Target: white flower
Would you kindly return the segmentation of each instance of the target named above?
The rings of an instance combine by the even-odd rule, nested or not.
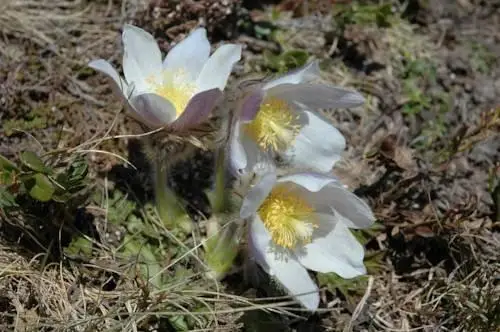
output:
[[[336,178],[315,173],[299,173],[278,178],[275,173],[268,173],[250,190],[244,199],[240,212],[241,217],[250,221],[250,236],[249,245],[256,261],[271,275],[280,282],[289,293],[295,297],[308,309],[314,311],[319,305],[318,287],[311,279],[306,269],[324,273],[334,272],[343,278],[351,278],[367,273],[363,263],[364,249],[348,228],[365,228],[370,226],[375,219],[368,205],[354,194],[346,190]]]
[[[238,120],[235,127],[231,145],[232,167],[241,172],[252,169],[254,156],[261,152],[279,156],[296,167],[303,167],[321,172],[329,172],[336,161],[340,160],[340,155],[345,148],[345,140],[342,134],[325,119],[316,112],[319,108],[346,108],[358,106],[364,103],[364,99],[359,93],[341,88],[327,85],[309,83],[318,75],[319,69],[316,62],[312,62],[301,69],[269,82],[253,91],[242,103]]]
[[[106,61],[102,59],[91,61],[89,66],[108,75],[113,80],[115,92],[124,97],[134,117],[152,128],[156,128],[172,123],[174,127],[181,128],[198,123],[206,119],[214,105],[221,96],[233,66],[241,58],[241,46],[232,44],[221,45],[210,57],[210,45],[204,28],[198,28],[171,49],[162,62],[161,52],[153,36],[140,28],[128,24],[124,26],[122,37],[124,49],[123,66],[125,80],[121,78],[115,69]]]

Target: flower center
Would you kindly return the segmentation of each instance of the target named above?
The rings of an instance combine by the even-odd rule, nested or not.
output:
[[[294,115],[289,104],[285,101],[274,97],[270,97],[265,99],[261,105],[259,110],[253,121],[245,125],[244,129],[247,135],[254,139],[261,148],[265,150],[272,150],[275,152],[286,150],[294,141],[300,129],[298,122],[298,116]]]
[[[285,248],[290,249],[294,248],[297,244],[306,244],[311,242],[312,234],[317,225],[314,214],[314,209],[303,199],[283,188],[275,188],[265,200],[258,211],[259,215],[270,234],[274,243]]]
[[[160,80],[157,80],[157,75],[148,79],[148,83],[150,83],[155,93],[166,99],[174,106],[178,118],[184,111],[192,96],[196,90],[196,84],[190,79],[185,71],[182,69],[174,72],[170,71],[163,71],[160,76]]]

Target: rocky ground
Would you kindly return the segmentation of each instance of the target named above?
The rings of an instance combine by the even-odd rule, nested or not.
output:
[[[17,193],[17,179],[0,177],[0,189],[7,185],[15,200],[15,204],[0,190],[0,323],[2,330],[31,331],[239,331],[498,331],[500,324],[500,4],[496,1],[465,0],[353,1],[290,0],[276,1],[207,0],[193,1],[25,1],[5,0],[0,6],[0,155],[37,173],[66,175],[73,188],[43,203]],[[148,164],[142,154],[139,125],[123,115],[121,102],[113,95],[104,77],[85,66],[90,59],[104,58],[121,67],[120,29],[124,23],[133,23],[153,33],[165,52],[195,26],[204,24],[214,45],[227,40],[244,44],[243,60],[235,69],[235,77],[288,71],[312,59],[320,60],[323,80],[360,90],[368,101],[360,109],[323,111],[347,138],[348,149],[334,172],[373,207],[379,222],[371,230],[357,234],[366,246],[369,276],[346,282],[333,274],[317,274],[325,310],[310,316],[278,301],[262,301],[263,297],[276,295],[272,289],[246,282],[245,274],[238,269],[220,283],[206,279],[203,273],[203,222],[210,213],[201,188],[210,186],[212,151],[198,150],[193,157],[176,165],[170,180],[198,225],[191,233],[167,229],[154,214]],[[41,160],[23,152],[33,151]]]

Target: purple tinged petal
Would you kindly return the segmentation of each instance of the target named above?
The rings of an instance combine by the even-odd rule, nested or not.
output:
[[[242,103],[241,107],[240,120],[243,122],[249,122],[253,120],[256,116],[260,108],[260,106],[264,98],[264,90],[260,89],[256,89],[256,90],[251,92],[250,94],[245,97]]]
[[[301,84],[282,84],[272,88],[267,91],[268,95],[302,104],[314,110],[321,108],[347,108],[361,106],[365,101],[362,95],[355,91],[323,84],[299,83]]]
[[[175,108],[168,100],[158,95],[150,93],[152,94],[141,94],[131,98],[130,102],[134,108],[136,112],[140,117],[140,121],[152,128],[158,128],[167,125],[175,119]]]
[[[265,84],[264,89],[270,89],[276,86],[284,84],[295,84],[309,82],[319,77],[320,70],[319,68],[318,61],[313,61],[298,69],[291,71],[284,75]]]
[[[206,120],[215,106],[219,101],[222,96],[222,92],[219,88],[216,88],[208,90],[195,94],[190,100],[184,111],[176,121],[172,125],[175,130],[184,130],[199,124]]]

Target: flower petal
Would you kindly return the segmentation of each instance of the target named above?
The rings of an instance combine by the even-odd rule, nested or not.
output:
[[[346,189],[336,178],[318,173],[299,173],[283,177],[278,180],[279,183],[286,182],[292,182],[306,189],[305,194],[310,202],[314,205],[315,210],[319,213],[323,213],[333,215],[337,213],[341,215],[339,217],[347,227],[354,228],[363,228],[370,227],[375,220],[375,218],[369,206],[362,200],[354,194]]]
[[[113,83],[112,88],[114,93],[118,95],[127,99],[127,95],[128,87],[127,83],[122,79],[116,70],[110,63],[103,59],[94,60],[89,62],[88,66],[92,68],[105,74],[111,78]]]
[[[237,121],[234,126],[233,132],[230,138],[229,143],[229,147],[230,159],[229,157],[231,172],[236,176],[242,174],[245,169],[247,165],[247,153],[244,145],[242,141],[243,137],[241,136],[240,129],[241,131],[239,121]]]
[[[197,80],[198,87],[199,91],[202,91],[214,88],[224,89],[234,64],[240,60],[241,56],[241,45],[227,44],[219,47],[206,62]]]
[[[294,296],[303,306],[312,311],[317,310],[319,303],[319,291],[317,286],[310,277],[307,271],[293,256],[285,257],[269,250],[270,237],[260,218],[256,217],[251,223],[250,236],[254,256],[256,260],[267,272],[281,283],[290,295]]]
[[[195,81],[209,57],[210,53],[210,44],[207,38],[206,28],[197,28],[170,50],[167,55],[163,63],[163,68],[170,71],[186,70],[189,74],[191,80]]]
[[[272,172],[264,174],[260,179],[259,182],[254,185],[247,193],[243,200],[240,210],[240,217],[244,219],[248,218],[252,215],[256,213],[262,203],[269,194],[277,180],[276,173]]]
[[[143,122],[151,128],[157,128],[168,124],[175,119],[176,114],[174,106],[167,100],[160,96],[150,93],[152,94],[141,94],[136,96],[131,99],[131,103]]]
[[[130,101],[133,97],[132,87],[128,85],[119,75],[117,71],[112,67],[110,63],[102,59],[91,61],[88,65],[92,68],[101,72],[107,75],[112,79],[111,87],[113,92],[122,99],[125,104],[127,109],[132,117],[139,121],[144,123],[149,126],[152,126],[150,121],[154,121],[153,124],[158,122],[157,118],[149,119],[146,114],[146,118],[132,105]]]
[[[302,84],[282,84],[272,88],[267,91],[268,95],[285,100],[292,101],[306,106],[314,110],[322,108],[346,108],[361,106],[365,101],[362,95],[355,91],[348,90],[340,87],[336,87],[328,85],[320,84],[300,83]]]
[[[302,67],[297,70],[290,72],[283,76],[279,78],[273,80],[264,85],[264,89],[266,90],[279,85],[284,84],[296,84],[310,81],[318,77],[320,72],[318,63],[317,61],[313,61]]]
[[[237,120],[230,140],[230,164],[233,172],[237,173],[234,175],[240,175],[255,171],[255,167],[262,163],[266,172],[269,168],[269,165],[272,161],[269,155],[261,150],[253,140],[249,138],[246,134],[242,133],[241,122]]]
[[[330,171],[336,162],[341,159],[341,154],[345,148],[345,140],[343,135],[333,126],[312,112],[306,111],[301,111],[307,116],[298,118],[305,118],[308,123],[304,123],[292,146],[284,153],[284,159],[300,167],[305,167],[322,172],[326,172]]]
[[[243,122],[249,122],[253,120],[257,114],[260,108],[260,105],[263,100],[264,96],[264,91],[261,89],[257,89],[249,94],[250,95],[245,96],[241,105],[240,112],[240,120]]]
[[[302,265],[311,270],[323,273],[334,272],[343,278],[353,278],[366,273],[366,269],[363,263],[364,253],[364,249],[347,227],[341,222],[337,222],[335,226],[331,231],[320,237],[313,235],[313,241],[303,247],[300,251],[296,251],[297,258]],[[336,217],[329,215],[324,215],[318,214],[320,225],[327,225],[335,221],[329,220]],[[314,232],[321,234],[322,229],[318,228]]]
[[[133,81],[137,90],[137,94],[149,91],[146,79],[161,72],[162,68],[161,57],[161,52],[153,36],[144,30],[129,24],[125,24],[122,35],[124,49],[123,68],[126,80],[130,85]]]
[[[172,124],[174,129],[179,130],[183,130],[201,123],[207,119],[214,107],[222,96],[222,91],[217,88],[212,89],[204,91],[193,96],[190,100],[184,111],[176,121]]]

